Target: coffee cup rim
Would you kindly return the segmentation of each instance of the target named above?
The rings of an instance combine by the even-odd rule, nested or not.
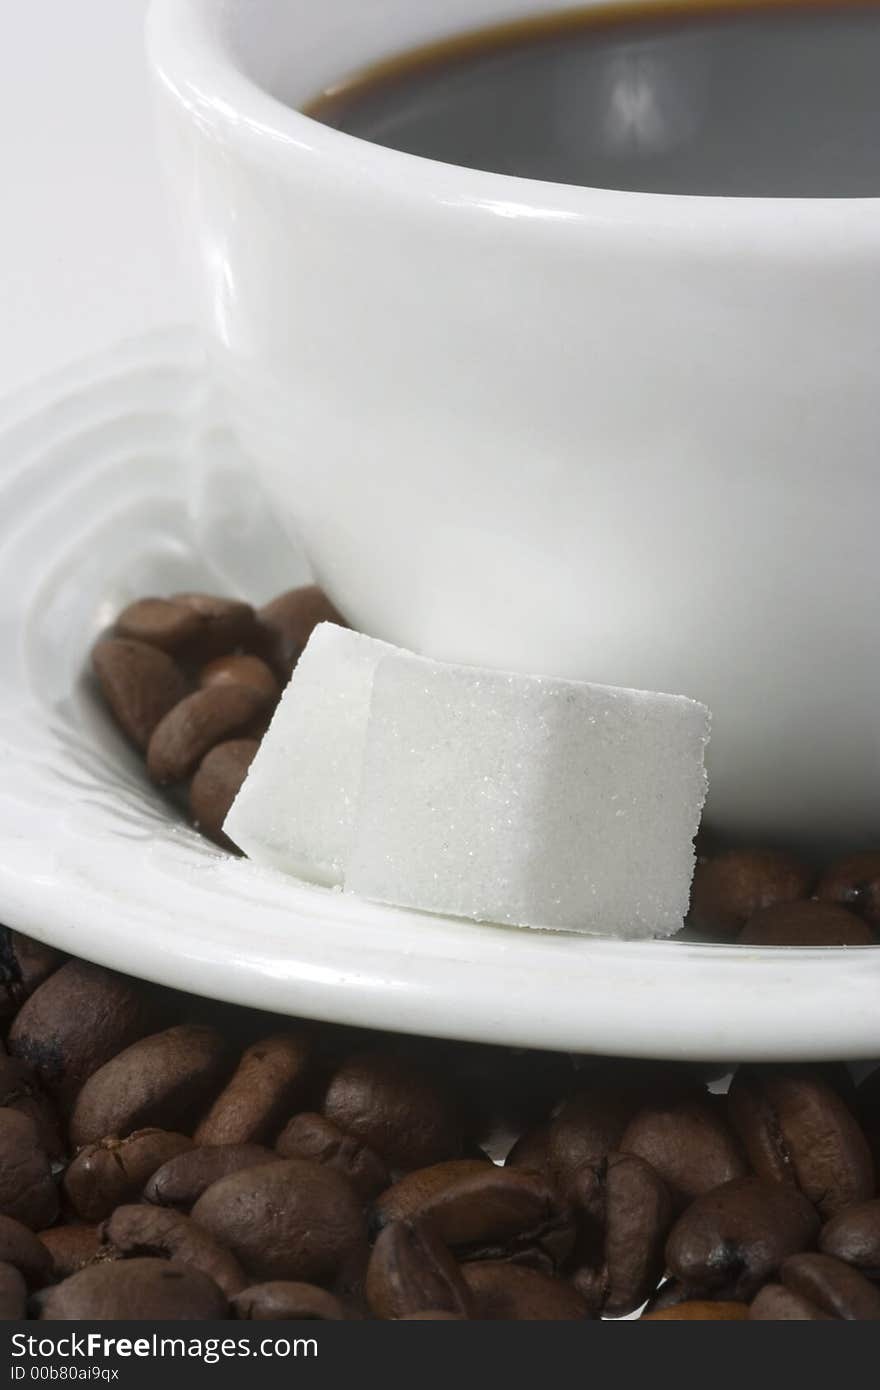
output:
[[[493,216],[524,224],[607,226],[637,235],[644,232],[702,242],[713,233],[715,249],[743,248],[753,241],[756,249],[813,248],[826,257],[838,250],[876,255],[880,197],[746,197],[619,190],[564,184],[458,166],[380,146],[325,125],[280,100],[248,73],[234,49],[228,25],[238,0],[151,0],[146,21],[147,60],[157,81],[190,112],[194,121],[231,145],[249,149],[255,157],[282,165],[293,154],[311,163],[313,176],[349,181],[352,191],[442,206],[472,216]]]

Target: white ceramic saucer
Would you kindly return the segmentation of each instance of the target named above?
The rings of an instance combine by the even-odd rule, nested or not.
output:
[[[880,1055],[880,950],[761,950],[674,942],[624,943],[484,926],[380,907],[290,880],[225,856],[181,823],[146,782],[137,759],[105,718],[84,671],[89,643],[129,598],[145,593],[204,587],[237,592],[260,601],[305,577],[305,563],[243,478],[241,459],[208,388],[198,349],[186,331],[136,341],[32,389],[0,409],[0,920],[79,955],[161,983],[275,1011],[368,1026],[505,1044],[671,1058],[857,1059]]]

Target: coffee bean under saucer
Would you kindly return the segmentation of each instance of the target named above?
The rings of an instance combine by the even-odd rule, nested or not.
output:
[[[182,329],[126,343],[31,388],[0,408],[0,921],[70,952],[163,984],[277,1012],[378,1028],[521,1046],[660,1058],[718,1060],[865,1058],[880,1055],[880,947],[804,950],[701,944],[690,941],[624,942],[479,925],[379,906],[283,877],[228,856],[191,830],[144,778],[142,764],[109,723],[85,671],[90,644],[128,600],[144,594],[204,589],[261,600],[308,577],[306,566],[251,488],[242,484],[235,441],[212,394],[196,342]]]

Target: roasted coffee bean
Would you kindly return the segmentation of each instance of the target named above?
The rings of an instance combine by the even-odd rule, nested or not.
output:
[[[240,1320],[276,1321],[283,1320],[346,1320],[348,1315],[344,1306],[334,1295],[312,1284],[292,1281],[271,1281],[242,1290],[231,1302],[232,1315]]]
[[[761,1177],[796,1187],[815,1204],[825,1220],[847,1207],[874,1195],[874,1173],[870,1150],[853,1114],[829,1082],[812,1069],[743,1067],[736,1073],[728,1095],[729,1114],[755,1172]]]
[[[110,638],[99,641],[92,651],[92,664],[104,698],[120,728],[141,751],[147,748],[154,731],[167,714],[187,695],[188,684],[184,675],[173,659],[164,652],[143,642],[118,638]]]
[[[398,1221],[385,1226],[378,1236],[369,1261],[365,1289],[368,1305],[376,1318],[395,1319],[410,1313],[430,1309],[468,1315],[470,1298],[456,1261],[427,1222]]]
[[[52,1276],[52,1259],[38,1236],[20,1221],[8,1216],[0,1215],[0,1263],[16,1267],[30,1288],[38,1288],[48,1283]]]
[[[391,1053],[374,1052],[358,1054],[347,1059],[331,1077],[322,1105],[322,1113],[343,1130],[371,1148],[393,1169],[405,1171],[424,1167],[458,1155],[463,1149],[462,1121],[444,1088],[401,1058]]]
[[[227,1300],[215,1283],[198,1269],[164,1259],[142,1258],[92,1265],[37,1295],[38,1316],[45,1320],[133,1320],[154,1321],[177,1320],[216,1320],[226,1316]]]
[[[230,843],[223,831],[223,825],[259,747],[259,741],[255,739],[235,739],[218,744],[205,755],[191,782],[189,793],[190,817],[195,827],[210,838],[226,848]]]
[[[172,654],[187,664],[202,662],[253,643],[257,634],[255,613],[250,605],[237,600],[212,595],[192,594],[176,594],[169,598],[144,598],[130,605],[117,617],[115,632],[120,637],[133,639]]]
[[[276,1163],[241,1171],[220,1179],[204,1192],[192,1209],[192,1218],[232,1251],[252,1280],[297,1280],[335,1288],[349,1288],[362,1274],[366,1259],[365,1226],[361,1204],[348,1183],[337,1173],[324,1166],[300,1160],[282,1160]]]
[[[880,1320],[880,1290],[853,1267],[828,1255],[820,1253],[803,1253],[784,1260],[779,1273],[780,1282],[788,1291],[813,1305],[827,1316],[847,1320]]]
[[[195,1131],[196,1144],[203,1145],[241,1144],[262,1141],[274,1137],[286,1117],[303,1097],[311,1077],[312,1043],[304,1033],[278,1033],[254,1043],[244,1051],[236,1070]]]
[[[278,1155],[258,1144],[237,1144],[197,1148],[180,1154],[164,1163],[151,1177],[144,1190],[144,1199],[155,1204],[189,1210],[203,1193],[214,1183],[232,1173],[278,1161]]]
[[[689,921],[704,934],[722,938],[733,938],[757,912],[778,903],[790,903],[808,897],[813,877],[811,870],[791,855],[770,850],[729,850],[697,865],[693,881]]]
[[[214,685],[243,685],[252,687],[267,697],[270,701],[275,702],[279,699],[281,692],[279,683],[269,666],[258,657],[246,654],[234,654],[217,657],[203,668],[199,675],[199,686],[204,689]]]
[[[371,1200],[391,1185],[391,1175],[384,1161],[368,1147],[344,1132],[329,1119],[316,1113],[302,1112],[290,1120],[277,1139],[275,1147],[280,1157],[308,1159],[331,1167],[348,1179],[357,1194],[364,1200]]]
[[[25,1317],[27,1292],[24,1279],[18,1269],[11,1265],[0,1262],[0,1321],[20,1320]]]
[[[249,738],[255,726],[265,722],[271,706],[265,695],[251,687],[220,684],[196,691],[183,699],[168,712],[154,730],[147,751],[147,770],[151,779],[161,786],[183,781],[194,772],[208,752],[218,744],[238,737]]]
[[[31,1119],[15,1110],[0,1108],[0,1213],[36,1230],[51,1224],[58,1213],[58,1196],[46,1150],[40,1146],[37,1129]]]
[[[448,1312],[429,1310],[421,1310],[415,1313],[405,1314],[400,1320],[408,1320],[429,1321],[433,1320],[450,1321],[468,1320],[462,1315]]]
[[[182,653],[189,662],[206,662],[214,657],[243,649],[251,652],[260,639],[256,614],[251,605],[243,601],[222,596],[196,593],[179,593],[172,595],[171,601],[196,615],[200,626],[194,638],[187,641]]]
[[[85,1082],[101,1066],[156,1025],[158,1011],[155,993],[131,980],[84,961],[70,960],[48,977],[23,1005],[9,1031],[9,1052],[30,1064],[41,1083],[65,1104],[69,1104]]]
[[[693,1300],[643,1314],[641,1320],[746,1320],[750,1316],[748,1304],[742,1302]]]
[[[102,1242],[115,1258],[126,1259],[142,1256],[161,1256],[202,1271],[229,1297],[238,1292],[247,1283],[243,1271],[234,1256],[206,1230],[189,1217],[175,1210],[143,1204],[118,1206],[101,1228]]]
[[[612,1151],[618,1150],[625,1130],[636,1112],[659,1089],[657,1068],[635,1064],[602,1065],[595,1075],[586,1077],[581,1088],[564,1102],[550,1122],[548,1141],[551,1171],[562,1192],[584,1166],[598,1168]],[[663,1088],[676,1095],[679,1088],[677,1080]]]
[[[778,903],[755,914],[748,922],[739,935],[740,944],[758,946],[836,947],[873,945],[875,938],[872,929],[861,919],[845,909],[832,903],[805,900],[797,903]]]
[[[544,1122],[520,1136],[509,1151],[505,1161],[507,1167],[521,1168],[548,1175],[551,1171],[550,1148],[550,1122]]]
[[[464,1159],[449,1161],[409,1173],[380,1196],[374,1207],[374,1221],[379,1228],[394,1221],[429,1221],[439,1238],[462,1259],[527,1256],[529,1252],[542,1252],[554,1263],[561,1263],[570,1253],[575,1236],[571,1212],[561,1206],[547,1181],[538,1174],[523,1169],[503,1168],[477,1160]]]
[[[289,677],[301,652],[318,622],[330,622],[345,627],[347,624],[320,588],[312,585],[293,589],[278,596],[260,609],[257,616],[261,628],[266,635],[268,652],[273,663],[286,681]]]
[[[676,1209],[681,1210],[697,1196],[747,1173],[748,1169],[740,1144],[727,1122],[723,1099],[703,1092],[645,1104],[636,1114],[626,1128],[620,1142],[620,1152],[635,1154],[647,1161],[663,1180]]]
[[[126,1140],[110,1137],[81,1149],[66,1170],[62,1184],[64,1195],[75,1213],[86,1223],[97,1223],[109,1215],[116,1206],[129,1202],[139,1196],[145,1184],[159,1167],[175,1155],[192,1148],[192,1140],[178,1133],[153,1128],[135,1131]]]
[[[696,1199],[676,1221],[666,1245],[667,1269],[696,1297],[714,1296],[733,1301],[746,1301],[772,1276],[786,1257],[813,1247],[820,1225],[814,1208],[802,1194],[792,1187],[749,1177],[734,1180]]]
[[[516,1264],[489,1261],[463,1266],[462,1275],[471,1297],[472,1318],[480,1320],[588,1320],[594,1315],[577,1290],[563,1280]]]
[[[47,977],[62,964],[65,958],[60,951],[0,925],[0,1019],[9,1018]]]
[[[119,638],[132,640],[169,653],[178,653],[194,640],[201,626],[199,616],[193,608],[175,603],[167,598],[146,597],[135,601],[122,610],[116,620],[114,631]]]
[[[831,1320],[830,1315],[825,1313],[809,1300],[777,1283],[767,1283],[758,1292],[749,1309],[749,1319],[754,1320]]]
[[[880,928],[880,851],[855,854],[839,860],[827,868],[819,880],[817,895],[820,900],[836,903],[855,912],[875,928]]]
[[[641,1306],[656,1287],[664,1268],[664,1248],[672,1218],[672,1205],[664,1182],[649,1164],[634,1154],[612,1154],[598,1170],[584,1168],[568,1189],[578,1211],[583,1214],[576,1256],[580,1265],[574,1277],[574,1284],[594,1310],[612,1317],[625,1316]]]
[[[51,1275],[39,1283],[59,1282],[99,1259],[109,1257],[109,1252],[103,1250],[98,1226],[92,1225],[70,1224],[56,1226],[39,1233],[39,1240],[48,1254],[51,1264]]]
[[[825,1225],[820,1233],[819,1248],[824,1253],[842,1260],[860,1270],[868,1278],[880,1282],[880,1197],[848,1208],[840,1212]]]
[[[128,1136],[136,1130],[151,1127],[184,1131],[192,1126],[206,1102],[222,1082],[229,1066],[225,1041],[213,1028],[179,1025],[133,1043],[92,1075],[79,1093],[70,1120],[70,1138],[77,1147],[98,1142],[106,1135]]]
[[[55,1104],[39,1085],[32,1069],[20,1059],[0,1055],[0,1107],[13,1109],[29,1117],[36,1127],[39,1143],[47,1152],[50,1158],[60,1159],[66,1151],[62,1136],[60,1119]]]
[[[49,944],[33,939],[14,930],[2,928],[8,932],[8,940],[4,953],[4,960],[8,964],[10,952],[17,966],[19,978],[23,991],[23,997],[27,997],[57,969],[64,963],[67,958],[64,953]]]

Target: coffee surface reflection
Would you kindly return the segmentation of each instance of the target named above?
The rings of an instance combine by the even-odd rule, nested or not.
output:
[[[306,111],[324,123],[374,143],[453,164],[556,182],[625,190],[732,196],[874,196],[880,191],[880,3],[795,4],[769,0],[754,6],[706,0],[688,5],[633,7],[629,16],[601,8],[489,30],[405,55],[343,82],[314,101]]]

